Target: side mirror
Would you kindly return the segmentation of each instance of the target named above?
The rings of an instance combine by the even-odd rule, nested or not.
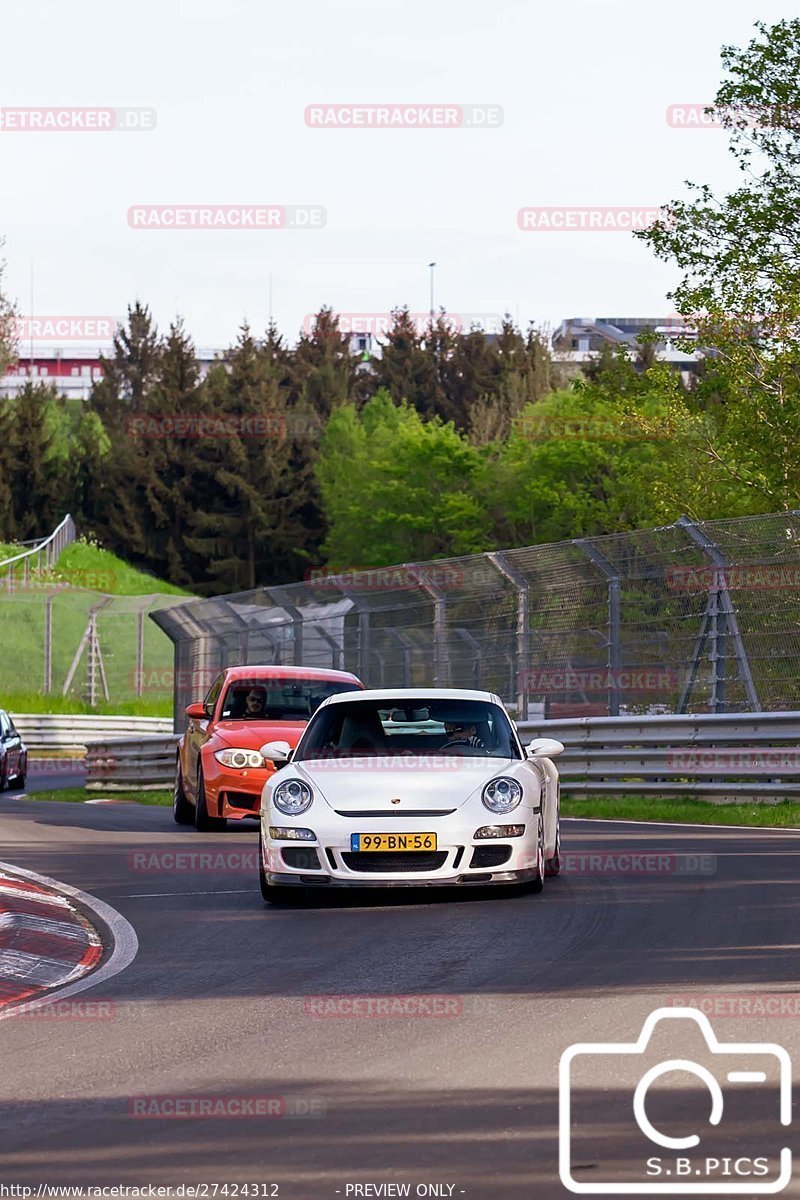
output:
[[[263,758],[277,763],[285,763],[289,761],[292,753],[292,748],[288,742],[284,741],[273,741],[265,744],[260,748],[260,752]]]
[[[530,742],[526,749],[526,754],[529,759],[538,759],[543,758],[552,759],[563,753],[565,746],[560,742],[551,738],[537,738]]]
[[[185,710],[186,715],[192,720],[208,720],[208,715],[203,704],[204,703],[196,702],[187,706]]]

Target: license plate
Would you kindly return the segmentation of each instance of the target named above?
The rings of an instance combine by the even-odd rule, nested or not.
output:
[[[431,833],[362,834],[351,834],[351,851],[355,852],[374,851],[435,851],[437,847],[437,834]]]

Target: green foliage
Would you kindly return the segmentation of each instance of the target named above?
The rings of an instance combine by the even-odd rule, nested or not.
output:
[[[435,418],[426,422],[409,403],[395,404],[387,391],[381,391],[359,412],[350,404],[332,415],[324,435],[317,472],[330,529],[323,548],[328,564],[339,569],[367,565],[373,566],[475,552],[488,548],[490,537],[488,518],[481,506],[476,485],[483,469],[480,454],[453,426]]]
[[[111,594],[123,596],[135,596],[155,594],[164,595],[192,595],[184,590],[168,583],[159,578],[135,568],[121,558],[86,538],[81,538],[64,549],[51,573],[54,581],[88,580],[97,582],[98,589]]]
[[[725,506],[726,516],[800,507],[800,345],[797,337],[800,309],[800,18],[757,25],[758,35],[744,48],[724,46],[721,59],[727,75],[717,92],[713,108],[729,135],[730,150],[742,173],[742,186],[725,196],[716,197],[707,185],[689,184],[690,199],[670,202],[665,219],[640,235],[661,259],[677,265],[683,276],[673,295],[679,312],[696,316],[699,344],[712,348],[698,399],[710,401],[701,414],[690,404],[684,405],[679,420],[687,451],[715,498],[711,507]]]

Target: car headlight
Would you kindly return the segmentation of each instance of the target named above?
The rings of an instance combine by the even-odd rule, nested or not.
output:
[[[233,748],[215,752],[214,756],[216,760],[226,767],[239,769],[264,767],[266,764],[260,753],[254,750],[241,748]]]
[[[313,801],[313,791],[309,785],[297,779],[291,779],[280,783],[275,789],[272,795],[272,801],[281,812],[288,815],[295,815],[305,812],[311,805]]]
[[[491,781],[483,788],[482,801],[485,807],[495,813],[508,813],[519,805],[523,796],[522,786],[515,779],[500,777]]]

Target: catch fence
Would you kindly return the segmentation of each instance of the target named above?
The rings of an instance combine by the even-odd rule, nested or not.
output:
[[[786,710],[800,708],[800,511],[700,523],[684,518],[664,527],[372,570],[313,572],[303,582],[179,604],[150,615],[174,642],[175,729],[185,727],[184,705],[203,697],[219,670],[230,665],[276,663],[353,670],[371,687],[438,686],[487,689],[498,694],[520,720],[549,716]]]

